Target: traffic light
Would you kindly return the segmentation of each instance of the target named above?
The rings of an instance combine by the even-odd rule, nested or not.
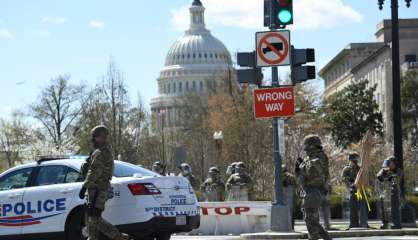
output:
[[[293,0],[274,0],[274,5],[275,11],[274,11],[276,22],[276,26],[283,26],[293,24]]]
[[[311,65],[307,65],[303,66],[304,64],[312,62],[315,62],[315,50],[313,49],[295,49],[292,45],[292,49],[291,70],[291,78],[293,85],[304,82],[311,79],[315,79],[316,77],[316,70],[315,66]]]
[[[266,27],[270,27],[271,23],[271,15],[272,5],[272,1],[276,1],[274,0],[264,0],[264,26]]]
[[[242,52],[237,54],[237,63],[242,67],[246,67],[243,69],[238,69],[237,72],[238,82],[240,83],[244,83],[253,84],[259,86],[263,85],[262,84],[263,76],[261,68],[256,68],[255,65],[255,51],[253,52]]]

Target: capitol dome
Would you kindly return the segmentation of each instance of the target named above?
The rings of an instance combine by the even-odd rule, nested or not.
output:
[[[179,65],[184,64],[200,64],[204,63],[213,64],[226,64],[230,63],[231,59],[228,51],[222,42],[213,36],[208,31],[197,34],[195,33],[186,32],[186,34],[178,39],[176,41],[172,46],[169,51],[166,58],[165,66]]]
[[[223,78],[233,70],[231,56],[224,44],[210,33],[206,28],[204,15],[205,9],[200,0],[194,0],[190,9],[190,26],[183,36],[177,39],[171,47],[168,52],[165,60],[165,64],[157,80],[158,84],[158,97],[151,99],[151,110],[153,114],[164,115],[165,124],[171,126],[175,126],[178,114],[174,106],[176,98],[190,91],[202,92],[206,92],[209,81],[217,81],[216,79]]]

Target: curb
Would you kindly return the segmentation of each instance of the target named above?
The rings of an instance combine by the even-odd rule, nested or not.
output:
[[[387,230],[369,230],[371,229],[363,230],[336,231],[329,231],[330,236],[334,238],[364,237],[387,236],[418,236],[418,228],[412,229]],[[245,240],[261,240],[282,239],[307,239],[308,235],[307,232],[292,232],[288,233],[278,232],[265,232],[267,233],[242,234],[240,239]]]

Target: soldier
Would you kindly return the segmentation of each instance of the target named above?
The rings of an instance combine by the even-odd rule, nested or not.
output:
[[[326,183],[325,186],[322,197],[320,209],[320,217],[324,226],[326,230],[331,230],[331,226],[330,221],[331,217],[330,200],[331,191],[331,187],[330,183]]]
[[[209,176],[201,186],[201,191],[205,193],[207,202],[215,202],[224,201],[225,197],[225,184],[222,180],[220,176],[220,172],[218,168],[214,167],[211,167],[208,174]]]
[[[348,154],[349,164],[343,169],[342,174],[342,180],[346,187],[348,192],[350,193],[349,197],[350,223],[349,228],[355,228],[359,227],[368,228],[368,215],[366,201],[361,199],[357,199],[356,196],[357,189],[354,183],[357,177],[360,167],[358,164],[360,160],[360,156],[357,152],[352,152]],[[360,223],[359,220],[359,210],[360,212]]]
[[[253,198],[253,182],[252,178],[248,175],[246,165],[242,162],[238,162],[235,168],[236,172],[236,173],[230,176],[228,180],[226,185],[226,189],[229,191],[229,195],[228,200],[239,201],[245,201],[252,200]]]
[[[322,144],[318,135],[309,135],[304,138],[303,147],[306,154],[305,159],[297,161],[295,168],[295,173],[296,173],[303,190],[302,197],[302,209],[304,214],[304,218],[309,234],[309,239],[318,239],[322,236],[325,239],[331,239],[327,231],[320,225],[319,218],[319,210],[323,194],[325,190],[324,187],[329,179],[329,165],[328,158],[322,148]]]
[[[393,229],[400,229],[401,227],[400,221],[401,203],[401,190],[403,175],[402,169],[398,168],[396,164],[396,158],[392,156],[385,160],[382,166],[382,168],[377,174],[377,178],[381,184],[380,198],[382,207],[382,220],[383,224],[381,227],[383,230],[389,228],[389,221],[392,220],[393,225],[390,227]]]
[[[110,239],[119,240],[128,240],[132,238],[129,235],[120,233],[117,228],[112,225],[102,218],[101,214],[105,209],[105,204],[107,200],[110,187],[110,181],[112,177],[114,168],[114,160],[111,151],[110,146],[107,144],[108,130],[104,125],[98,125],[91,131],[92,137],[92,142],[95,150],[92,153],[86,163],[84,163],[81,169],[81,175],[85,177],[84,183],[79,195],[83,199],[87,194],[87,218],[88,240],[98,240],[101,233]]]
[[[233,163],[229,165],[226,171],[226,175],[229,180],[229,178],[230,176],[236,173],[236,168],[235,170],[237,163],[238,162],[233,162]]]
[[[192,170],[189,164],[185,163],[183,163],[180,165],[180,169],[181,171],[179,175],[180,176],[187,178],[194,189],[196,189],[197,185],[197,182],[194,175],[192,174]]]
[[[152,167],[152,171],[157,173],[163,176],[165,176],[165,167],[161,162],[157,161],[155,162],[154,162]]]
[[[293,216],[294,199],[295,191],[296,180],[294,176],[290,173],[285,165],[282,165],[282,171],[283,177],[282,181],[283,187],[283,191],[285,196],[285,200],[287,204],[289,207],[291,216],[292,224],[292,229],[294,229],[295,220]]]

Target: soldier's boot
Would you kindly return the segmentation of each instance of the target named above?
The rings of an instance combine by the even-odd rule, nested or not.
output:
[[[320,232],[319,232],[321,236],[322,236],[324,240],[332,240],[332,239],[329,234],[326,230],[323,230],[325,229],[321,227]]]
[[[383,223],[380,227],[380,229],[388,229],[389,227],[389,225],[387,221],[383,221]]]

